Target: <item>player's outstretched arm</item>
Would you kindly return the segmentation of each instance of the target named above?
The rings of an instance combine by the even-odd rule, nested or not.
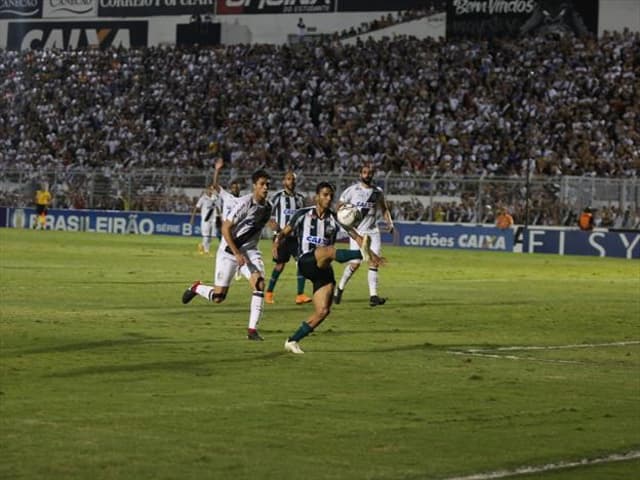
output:
[[[221,157],[216,160],[215,165],[212,186],[215,191],[219,193],[220,191],[219,177],[220,171],[223,167],[224,165],[224,161],[222,157]]]

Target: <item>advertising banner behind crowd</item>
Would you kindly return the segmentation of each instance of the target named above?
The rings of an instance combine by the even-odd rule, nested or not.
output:
[[[550,33],[563,33],[572,32],[579,35],[597,34],[598,24],[598,8],[599,0],[506,0],[449,0],[447,7],[447,37],[481,37],[485,38],[507,36],[516,37],[530,35],[544,35]]]
[[[97,4],[98,0],[43,0],[43,18],[92,18],[97,16]]]
[[[32,18],[38,18],[42,17],[42,0],[0,0],[0,19],[17,19],[21,18],[25,19]]]
[[[395,0],[391,2],[387,0],[338,0],[338,11],[345,12],[352,12],[359,11],[363,12],[380,11],[397,11],[415,9],[422,9],[426,6],[424,0]]]
[[[110,47],[122,47],[126,48],[146,46],[148,41],[148,25],[146,21],[118,22],[98,21],[100,22],[26,22],[22,23],[14,22],[9,23],[7,42],[7,50],[39,49],[76,49],[91,46],[98,47],[102,49]]]
[[[146,17],[157,16],[186,15],[214,13],[215,0],[98,0],[98,15],[101,17]]]
[[[632,258],[636,259],[640,258],[640,233],[624,232],[588,232],[577,230],[558,230],[530,228],[524,232],[523,251],[530,253],[547,253],[565,255],[584,255],[591,256]]]
[[[331,13],[335,11],[335,4],[336,0],[217,0],[216,11],[217,15],[261,14],[300,14],[323,13]]]

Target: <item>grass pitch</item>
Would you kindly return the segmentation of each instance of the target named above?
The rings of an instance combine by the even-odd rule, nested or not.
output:
[[[380,274],[380,293],[390,299],[383,307],[369,308],[365,269],[359,271],[348,286],[343,299],[316,333],[303,341],[304,357],[284,353],[283,343],[310,311],[310,305],[295,306],[295,266],[288,265],[276,288],[276,305],[266,305],[261,327],[265,342],[244,340],[250,293],[244,280],[233,285],[223,305],[208,304],[198,297],[186,307],[179,302],[183,289],[196,279],[211,282],[214,259],[197,256],[195,239],[0,229],[0,478],[7,479],[440,479],[640,452],[640,263],[631,260],[385,247],[390,263]],[[535,472],[526,479],[630,479],[638,476],[640,459]],[[344,266],[335,263],[337,277]]]

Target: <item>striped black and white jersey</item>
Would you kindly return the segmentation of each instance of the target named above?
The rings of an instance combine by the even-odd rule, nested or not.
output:
[[[305,203],[305,198],[303,194],[296,192],[289,194],[284,188],[274,193],[270,200],[273,206],[272,217],[281,229],[289,222],[289,220],[295,211],[303,207]]]
[[[315,206],[301,208],[297,210],[290,219],[289,224],[293,229],[293,234],[298,238],[298,257],[313,250],[319,246],[329,246],[334,244],[340,227],[337,221],[335,214],[332,210],[327,210],[322,218],[319,217]]]
[[[369,233],[378,231],[377,220],[380,205],[383,198],[383,192],[381,188],[376,186],[368,187],[359,182],[346,188],[340,196],[340,202],[345,203],[351,203],[359,209],[362,215],[362,220],[356,228],[359,232],[365,232]]]
[[[257,249],[262,230],[271,217],[272,205],[268,200],[263,204],[256,203],[253,198],[253,193],[237,198],[237,201],[226,219],[232,222],[231,234],[238,248],[244,251]],[[225,249],[228,253],[232,253],[226,241],[223,236],[219,247]]]

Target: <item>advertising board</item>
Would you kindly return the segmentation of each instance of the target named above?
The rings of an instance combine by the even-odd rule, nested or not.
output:
[[[333,13],[336,7],[335,0],[217,0],[216,11],[217,15],[265,14],[301,14],[324,13]]]
[[[126,48],[146,46],[148,41],[148,25],[146,21],[114,21],[67,22],[58,21],[54,22],[9,22],[7,38],[7,50],[39,49],[77,49],[91,46],[98,47],[102,49],[110,47],[122,47]]]
[[[183,15],[204,14],[208,13],[213,14],[215,6],[215,0],[98,0],[98,15],[101,17],[145,17],[162,16]]]
[[[545,35],[549,33],[565,33],[570,31],[579,35],[597,34],[599,0],[565,1],[545,0],[452,0],[447,3],[447,37],[480,37],[485,38],[505,36],[517,37],[527,35]]]
[[[640,259],[640,232],[618,232],[596,231],[587,232],[578,230],[546,229],[530,228],[524,231],[523,244],[523,252],[532,253],[544,253],[564,255],[582,255],[608,257],[618,257],[630,259]]]
[[[0,19],[18,19],[41,18],[43,5],[41,0],[0,0]]]
[[[200,226],[189,224],[190,214],[116,211],[50,209],[47,218],[47,229],[66,231],[148,235],[201,236]],[[430,224],[415,222],[395,222],[395,234],[383,233],[381,241],[399,246],[426,248],[476,250],[514,252],[515,239],[514,230],[478,225]],[[564,228],[531,227],[523,231],[523,252],[565,255],[578,255],[640,259],[640,231],[600,231],[586,232]],[[0,209],[0,227],[21,228],[33,228],[37,223],[37,216],[34,208],[4,208]]]

